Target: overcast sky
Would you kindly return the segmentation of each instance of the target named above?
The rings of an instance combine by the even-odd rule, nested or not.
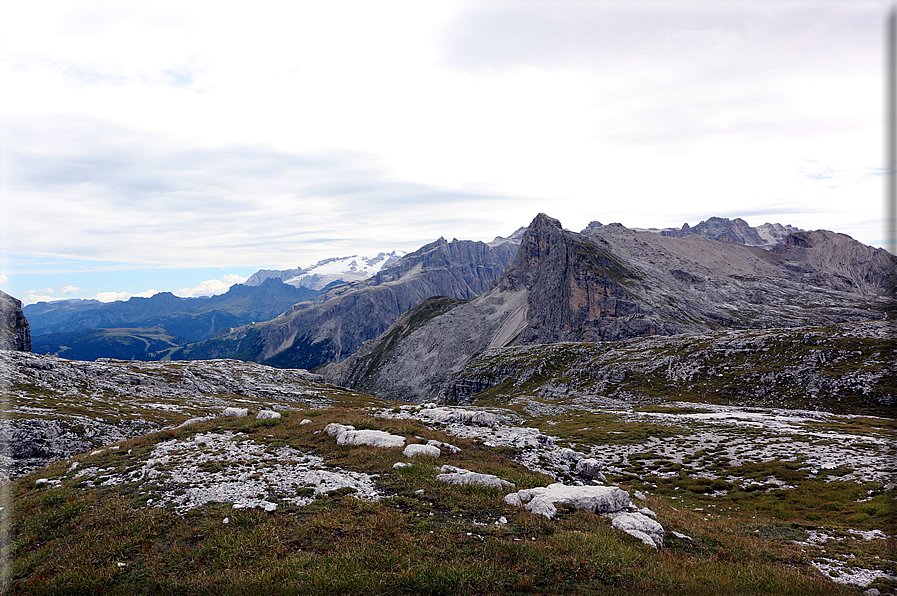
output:
[[[115,2],[6,2],[0,16],[0,191],[3,203],[0,289],[28,302],[68,297],[122,297],[165,290],[187,295],[217,293],[259,269],[307,266],[327,257],[414,249],[439,237],[485,240],[508,235],[543,211],[577,232],[593,220],[636,227],[677,227],[715,216],[836,230],[868,244],[882,245],[883,22],[892,3],[878,0],[621,1],[405,2]]]

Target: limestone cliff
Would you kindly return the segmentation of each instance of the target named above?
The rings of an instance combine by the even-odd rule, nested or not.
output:
[[[5,293],[0,290],[0,349],[30,352],[32,348],[30,326],[23,312],[21,301]]]

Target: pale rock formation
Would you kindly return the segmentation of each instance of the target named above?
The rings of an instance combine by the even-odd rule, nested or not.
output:
[[[622,511],[630,506],[629,496],[627,492],[617,487],[603,486],[571,486],[555,483],[544,487],[539,487],[517,491],[515,498],[510,495],[505,497],[505,502],[511,505],[522,506],[533,513],[540,514],[550,519],[555,519],[557,511],[555,503],[562,503],[572,505],[576,508],[595,513],[610,513]]]
[[[226,407],[222,412],[221,416],[226,417],[244,417],[248,416],[248,408]]]
[[[442,454],[438,447],[432,445],[418,444],[410,444],[403,450],[403,455],[407,457],[413,457],[419,455],[427,456],[437,458]]]
[[[587,477],[602,482],[606,482],[606,478],[601,471],[604,467],[604,463],[593,458],[589,458],[587,459],[582,459],[577,462],[575,469],[575,473],[581,476]]]
[[[611,517],[613,526],[641,540],[647,545],[657,548],[663,545],[664,530],[660,524],[641,512],[629,512],[633,508],[627,492],[617,487],[603,486],[571,486],[555,483],[547,486],[521,490],[505,496],[504,502],[510,506],[522,507],[533,513],[543,515],[549,519],[557,517],[557,503],[572,505],[578,509]]]
[[[194,417],[189,419],[178,425],[178,428],[186,427],[191,425],[209,420],[210,420],[214,417],[208,416],[203,417]]]
[[[482,411],[440,407],[442,408],[426,408],[420,412],[420,417],[429,421],[445,424],[461,424],[472,425],[495,428],[502,422],[502,417],[493,413]]]
[[[620,512],[610,514],[613,527],[621,530],[639,539],[647,545],[656,548],[662,547],[665,532],[663,528],[659,523],[643,514],[639,513]]]
[[[281,414],[275,411],[271,410],[260,410],[258,413],[256,418],[261,420],[266,419],[277,419],[281,418]]]
[[[324,428],[328,435],[336,437],[337,444],[342,446],[347,445],[366,445],[384,448],[403,447],[405,442],[405,438],[397,435],[393,435],[384,431],[374,430],[357,430],[352,426],[335,423],[331,423]]]
[[[513,483],[493,475],[473,472],[469,470],[448,465],[444,465],[440,469],[441,474],[437,475],[436,480],[442,482],[455,485],[480,485],[494,488],[513,487]]]

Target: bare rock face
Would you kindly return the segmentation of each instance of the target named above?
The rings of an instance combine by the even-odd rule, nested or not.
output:
[[[637,283],[642,276],[613,253],[607,246],[593,242],[589,238],[564,230],[558,220],[539,214],[533,221],[524,237],[514,261],[500,282],[500,288],[509,291],[525,289],[527,293],[527,326],[515,342],[521,344],[608,339],[669,333],[663,321],[627,287]]]
[[[773,224],[767,223],[754,228],[741,218],[730,219],[717,217],[712,217],[692,227],[685,223],[681,229],[670,228],[659,231],[664,236],[681,238],[691,235],[697,235],[708,239],[752,246],[772,246],[784,243],[787,235],[803,231],[790,225]]]
[[[30,326],[23,312],[21,301],[5,293],[0,290],[0,349],[31,352],[32,348]]]

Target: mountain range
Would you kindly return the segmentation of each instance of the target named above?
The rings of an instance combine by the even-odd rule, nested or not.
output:
[[[199,298],[182,298],[165,291],[148,298],[133,297],[128,300],[105,303],[94,300],[68,300],[26,305],[23,310],[30,324],[34,352],[56,354],[72,359],[92,360],[99,357],[153,359],[152,353],[213,337],[218,333],[258,321],[269,320],[299,302],[316,298],[319,291],[284,284],[278,279],[269,279],[256,286],[235,284],[225,294]]]
[[[542,213],[526,228],[488,243],[442,238],[400,258],[394,251],[368,260],[357,256],[323,260],[310,268],[282,271],[262,270],[221,296],[186,300],[167,293],[108,304],[91,301],[65,301],[25,306],[37,351],[87,359],[101,357],[186,360],[232,358],[289,368],[312,368],[327,364],[327,377],[335,382],[393,396],[432,397],[445,390],[445,382],[475,355],[493,348],[575,341],[613,341],[636,337],[694,334],[717,330],[790,327],[883,317],[895,285],[894,256],[835,233],[766,223],[754,229],[743,220],[713,217],[694,226],[644,230],[593,221],[577,235]],[[353,281],[344,277],[317,291],[306,287],[353,268],[366,277]]]
[[[593,225],[580,234],[564,229],[558,221],[540,213],[525,232],[515,258],[494,288],[470,301],[431,299],[403,316],[375,341],[368,342],[346,360],[328,365],[323,371],[328,380],[380,396],[415,401],[437,398],[445,393],[449,382],[474,357],[489,350],[528,345],[625,340],[638,337],[704,334],[715,331],[798,327],[885,318],[894,307],[892,298],[897,281],[897,258],[883,250],[865,246],[844,235],[826,231],[791,233],[768,250],[730,241],[710,240],[699,234],[677,236],[632,230],[619,224]]]
[[[311,369],[325,363],[344,359],[365,341],[375,338],[404,313],[432,296],[448,296],[459,299],[471,299],[488,290],[501,276],[515,255],[524,230],[520,229],[508,238],[499,237],[489,243],[455,239],[449,242],[442,238],[383,266],[379,272],[367,279],[344,284],[324,290],[314,301],[297,304],[271,321],[245,326],[225,335],[186,346],[165,356],[172,359],[236,358],[281,367]]]

